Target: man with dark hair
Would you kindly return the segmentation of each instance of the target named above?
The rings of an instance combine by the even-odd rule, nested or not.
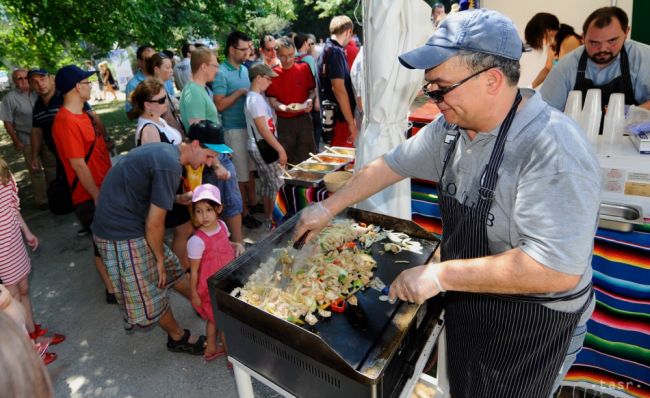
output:
[[[32,87],[39,96],[34,105],[31,136],[32,156],[32,168],[37,170],[43,167],[46,172],[46,180],[52,179],[52,177],[65,179],[65,171],[57,150],[52,133],[54,119],[63,103],[63,96],[56,86],[54,77],[45,69],[34,68],[29,71],[28,76]],[[99,135],[106,136],[104,124],[86,101],[83,105],[83,111],[92,119],[92,123]],[[78,235],[87,235],[88,231],[85,227],[78,231]],[[55,203],[50,203],[51,208],[59,205]],[[108,301],[114,301],[109,297]]]
[[[174,77],[175,83],[178,89],[182,91],[183,88],[191,78],[191,66],[190,61],[191,53],[194,51],[195,47],[192,43],[185,43],[181,48],[181,52],[182,60],[174,66]]]
[[[482,397],[507,397],[549,398],[570,366],[582,344],[588,320],[594,308],[591,262],[594,232],[597,228],[601,177],[598,159],[577,124],[544,102],[534,90],[518,88],[522,43],[515,25],[501,13],[485,9],[463,11],[447,17],[426,44],[398,57],[404,67],[424,70],[424,92],[438,107],[442,114],[412,138],[367,165],[330,198],[304,210],[294,236],[307,232],[309,240],[331,221],[332,215],[400,180],[411,177],[437,181],[442,222],[441,262],[415,266],[404,271],[390,284],[390,297],[420,304],[444,291],[447,358],[451,397],[459,398]]]
[[[204,354],[205,336],[191,336],[190,331],[181,327],[174,317],[169,300],[169,288],[175,289],[189,300],[191,296],[189,278],[175,254],[164,244],[166,212],[171,210],[175,202],[187,201],[192,195],[176,194],[182,175],[182,167],[188,165],[196,170],[204,165],[210,168],[220,152],[230,151],[215,135],[189,128],[187,141],[177,146],[164,143],[151,143],[134,149],[106,175],[99,197],[93,229],[95,241],[106,264],[112,282],[120,288],[115,295],[127,330],[136,326],[145,327],[157,324],[167,333],[167,350],[195,355]]]
[[[353,36],[353,24],[350,18],[346,16],[336,16],[331,20],[329,29],[331,36],[326,42],[317,62],[319,97],[322,112],[326,112],[329,106],[322,106],[326,101],[334,106],[334,125],[332,130],[326,130],[326,124],[323,122],[323,138],[326,143],[330,143],[335,146],[354,146],[354,141],[358,133],[355,122],[354,115],[356,104],[351,80],[344,49]]]
[[[433,23],[434,28],[438,29],[437,28],[447,15],[445,11],[445,7],[443,3],[436,2],[432,8],[431,19],[432,25]]]
[[[618,7],[604,7],[596,10],[587,17],[583,26],[584,45],[561,59],[553,68],[544,82],[541,91],[544,100],[559,110],[564,110],[568,94],[572,90],[581,90],[585,99],[587,90],[594,88],[600,88],[603,110],[607,106],[611,93],[625,93],[625,105],[638,105],[650,110],[650,69],[647,65],[650,61],[650,46],[633,40],[626,40],[630,30],[626,13]]]
[[[246,122],[244,111],[246,96],[250,86],[248,70],[242,63],[248,58],[250,37],[240,31],[233,31],[228,35],[224,49],[226,59],[222,64],[213,84],[214,101],[222,119],[226,142],[234,151],[232,159],[234,163],[241,193],[244,203],[242,217],[242,224],[248,228],[258,228],[262,223],[252,216],[252,212],[262,212],[263,208],[257,201],[256,196],[254,170],[252,161],[249,157],[247,146],[248,135],[246,129]]]
[[[308,35],[303,33],[297,33],[293,39],[296,51],[295,56],[295,61],[298,63],[304,63],[308,64],[315,79],[317,70],[316,67],[316,62],[314,58],[311,54],[311,50],[315,43],[314,41],[310,39]]]
[[[272,69],[278,75],[273,78],[271,86],[266,90],[266,95],[277,115],[277,137],[287,154],[289,163],[297,164],[309,158],[309,152],[316,152],[316,146],[314,140],[313,127],[310,115],[316,95],[315,89],[316,85],[308,64],[295,62],[295,55],[296,51],[292,40],[287,36],[276,39],[276,49],[281,65]]]

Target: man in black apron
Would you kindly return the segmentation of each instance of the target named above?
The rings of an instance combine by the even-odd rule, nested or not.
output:
[[[547,78],[541,90],[542,97],[551,105],[561,110],[564,109],[569,90],[578,90],[582,92],[583,103],[588,89],[600,88],[604,115],[611,93],[624,93],[626,105],[640,105],[650,109],[650,73],[646,63],[650,61],[650,46],[631,40],[625,40],[630,30],[626,13],[618,7],[604,7],[596,10],[587,17],[583,26],[584,45],[559,61]]]
[[[303,212],[295,236],[309,230],[311,237],[329,222],[332,215],[408,176],[438,181],[443,229],[441,263],[416,266],[401,273],[390,286],[390,295],[417,304],[445,291],[449,382],[452,397],[548,397],[572,360],[565,361],[581,347],[583,335],[574,336],[577,325],[583,326],[593,310],[591,283],[591,256],[599,206],[600,174],[597,158],[575,124],[547,105],[535,91],[517,88],[522,43],[512,22],[497,12],[481,9],[454,14],[445,19],[425,45],[400,56],[401,63],[408,68],[424,70],[427,83],[423,90],[438,106],[443,116],[383,157],[370,163],[333,196]]]

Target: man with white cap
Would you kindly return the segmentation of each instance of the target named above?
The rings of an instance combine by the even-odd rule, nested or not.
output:
[[[325,201],[305,210],[295,233],[298,237],[308,230],[310,239],[331,220],[332,215],[404,178],[414,177],[437,181],[443,228],[440,263],[429,263],[404,270],[390,285],[390,297],[420,303],[445,291],[448,371],[451,397],[549,397],[567,369],[583,342],[584,326],[593,309],[591,282],[591,259],[599,205],[600,177],[598,161],[576,124],[546,104],[535,91],[517,88],[522,43],[513,22],[495,11],[480,9],[453,14],[446,18],[426,44],[400,56],[400,62],[407,68],[424,70],[427,83],[422,89],[438,106],[442,114],[411,139],[363,168],[347,185]]]

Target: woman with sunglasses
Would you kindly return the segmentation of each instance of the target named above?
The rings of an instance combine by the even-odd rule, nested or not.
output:
[[[157,79],[149,78],[138,85],[131,95],[130,102],[132,106],[131,110],[128,114],[129,118],[138,120],[135,137],[136,146],[161,142],[179,146],[183,138],[177,129],[169,125],[163,116],[168,110],[168,94],[164,87],[164,83]],[[165,219],[165,228],[174,228],[172,244],[171,248],[178,258],[185,269],[189,269],[189,261],[187,257],[186,243],[193,231],[189,210],[183,201],[184,195],[181,183],[177,192],[178,202],[174,204],[172,211],[168,212]]]
[[[163,85],[173,77],[173,64],[171,59],[166,54],[159,52],[150,57],[146,62],[146,70],[148,74],[160,81]],[[183,133],[183,127],[180,120],[179,103],[173,95],[166,90],[165,91],[168,105],[167,106],[168,112],[162,115],[162,116],[168,124],[177,130]]]

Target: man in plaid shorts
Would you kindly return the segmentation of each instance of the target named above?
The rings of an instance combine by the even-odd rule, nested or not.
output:
[[[205,130],[190,129],[187,141],[177,146],[161,143],[144,145],[133,150],[111,170],[105,179],[100,193],[92,229],[100,253],[105,262],[110,278],[116,289],[115,295],[127,329],[137,326],[146,327],[157,323],[168,335],[167,347],[170,351],[201,355],[204,351],[205,336],[191,336],[190,331],[179,326],[174,317],[169,301],[169,288],[172,287],[189,299],[190,295],[189,281],[178,259],[164,243],[164,221],[166,212],[172,209],[174,203],[189,204],[192,192],[176,195],[181,178],[182,166],[189,165],[196,169],[203,165],[210,167],[219,153],[231,151],[215,135],[204,134]]]

